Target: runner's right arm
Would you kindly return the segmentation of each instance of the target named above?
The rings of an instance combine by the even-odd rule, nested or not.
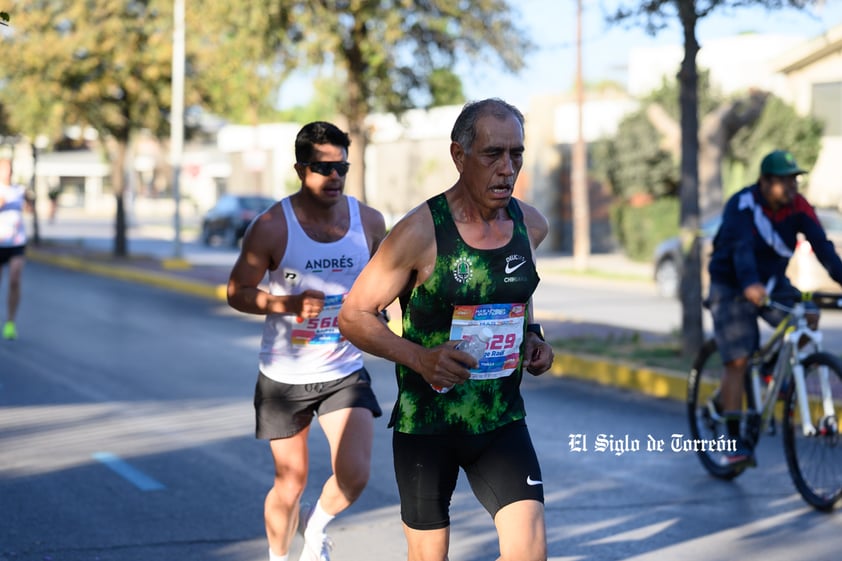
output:
[[[449,387],[467,380],[471,374],[457,359],[466,357],[464,353],[453,349],[453,344],[442,345],[429,349],[401,337],[390,330],[379,318],[379,313],[402,294],[411,290],[427,278],[435,264],[436,246],[432,218],[425,204],[410,212],[392,229],[357,279],[342,305],[339,316],[339,327],[343,335],[361,350],[406,366],[418,373],[430,384]]]
[[[295,295],[273,295],[259,286],[268,271],[276,269],[280,265],[287,243],[287,228],[281,205],[276,204],[255,219],[245,232],[241,251],[232,269],[227,286],[227,301],[231,307],[245,313],[264,315],[272,313],[293,315],[308,319],[318,317],[324,306],[324,295],[321,291],[307,290]]]

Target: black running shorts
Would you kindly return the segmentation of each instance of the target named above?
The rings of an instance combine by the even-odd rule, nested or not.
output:
[[[256,437],[260,439],[286,438],[295,435],[310,424],[315,413],[321,415],[347,408],[365,408],[370,410],[375,417],[380,417],[382,412],[371,387],[370,377],[367,370],[363,368],[341,379],[329,382],[310,384],[288,384],[275,381],[259,372],[255,390],[254,402],[256,418]]]
[[[4,247],[0,247],[0,266],[6,265],[13,257],[25,255],[25,245],[20,246]]]
[[[429,530],[449,527],[449,505],[456,485],[460,466],[464,471],[476,497],[493,518],[506,505],[522,500],[544,501],[542,477],[537,457],[525,421],[519,420],[491,432],[477,435],[415,435],[393,431],[394,467],[400,496],[402,521],[409,527],[418,530]]]

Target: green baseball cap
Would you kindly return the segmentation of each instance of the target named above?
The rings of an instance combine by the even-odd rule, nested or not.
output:
[[[807,172],[798,166],[794,157],[790,152],[783,150],[775,150],[764,157],[761,163],[760,171],[762,175],[785,176],[802,174]]]

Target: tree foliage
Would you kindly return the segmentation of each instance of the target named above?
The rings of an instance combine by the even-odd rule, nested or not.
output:
[[[615,136],[598,142],[594,148],[596,172],[610,183],[613,193],[619,200],[626,201],[640,195],[645,195],[654,198],[679,196],[680,172],[678,159],[674,156],[680,147],[665,146],[665,140],[649,118],[648,111],[652,105],[662,108],[665,114],[675,122],[679,122],[678,82],[665,77],[658,88],[646,95],[641,101],[641,107],[621,120]],[[723,101],[723,97],[711,89],[709,71],[704,70],[700,73],[699,104],[700,112],[706,114],[712,111]]]
[[[289,58],[283,46],[291,37],[280,33],[283,2],[279,3],[273,0],[260,0],[238,3],[234,9],[229,2],[205,1],[199,2],[187,2],[187,47],[190,84],[201,98],[197,101],[211,111],[234,122],[253,124],[272,120],[277,117],[276,100],[279,86],[295,67],[296,61]]]
[[[680,172],[679,163],[675,156],[680,147],[668,145],[675,140],[666,139],[652,123],[649,116],[652,106],[668,105],[664,112],[677,122],[677,104],[669,102],[677,97],[675,84],[664,81],[661,87],[645,97],[640,108],[622,120],[615,135],[597,142],[593,147],[595,171],[608,182],[621,207],[613,215],[618,238],[628,254],[634,258],[649,259],[656,243],[678,232]],[[812,117],[798,115],[793,107],[777,97],[768,96],[759,119],[738,129],[725,148],[722,166],[724,176],[718,183],[726,188],[716,199],[721,201],[736,190],[755,181],[761,158],[774,148],[790,149],[801,164],[809,169],[817,159],[821,146],[821,125]],[[742,100],[751,94],[738,94],[726,97],[706,87],[699,91],[700,107],[705,107],[703,122],[720,113],[721,108]],[[627,202],[648,199],[656,201],[669,198],[674,201],[652,211],[628,207]],[[706,70],[699,73],[703,84],[708,83]],[[648,236],[660,228],[661,236]],[[647,227],[640,226],[647,221],[653,223]],[[701,151],[707,147],[701,142]]]
[[[428,107],[434,107],[461,104],[465,103],[465,96],[463,90],[461,79],[453,72],[450,69],[442,68],[433,71],[430,75],[429,82],[429,86],[431,97]]]
[[[741,129],[729,145],[729,162],[730,176],[726,181],[726,192],[732,192],[756,179],[762,157],[774,149],[785,149],[791,152],[802,167],[809,170],[815,164],[821,149],[823,126],[815,117],[798,115],[793,107],[777,97],[771,97],[767,102],[760,119],[752,126]]]
[[[347,122],[352,139],[350,159],[355,162],[349,175],[348,190],[363,199],[364,153],[367,137],[364,122],[367,115],[375,111],[400,112],[411,107],[427,105],[441,70],[453,68],[457,58],[463,56],[473,60],[493,58],[509,71],[518,71],[523,65],[523,56],[532,46],[524,33],[511,23],[516,18],[510,5],[505,0],[468,0],[457,3],[447,0],[429,0],[422,2],[407,0],[278,0],[278,26],[285,60],[294,60],[301,66],[331,67],[337,80],[344,84],[340,108]]]
[[[303,124],[317,120],[332,120],[341,114],[343,91],[343,85],[330,77],[318,77],[313,82],[313,95],[306,103],[280,111],[280,118],[284,121]]]
[[[618,126],[617,134],[612,138],[603,140],[595,144],[593,148],[595,172],[608,181],[615,197],[624,202],[641,195],[657,198],[665,196],[677,196],[679,181],[678,163],[670,152],[662,147],[661,137],[646,115],[645,110],[639,110],[625,117]]]
[[[123,205],[129,146],[135,134],[143,129],[162,139],[168,136],[171,101],[173,26],[172,0],[93,0],[67,3],[54,0],[14,1],[14,24],[0,63],[0,75],[3,85],[0,98],[8,106],[12,125],[29,136],[45,134],[54,139],[60,138],[62,128],[70,124],[93,128],[98,132],[103,153],[112,168],[111,185],[116,198],[115,239],[114,253],[119,256],[127,255],[125,212]],[[186,105],[203,105],[208,109],[227,116],[259,115],[261,109],[269,106],[270,94],[282,74],[272,71],[276,59],[273,43],[254,38],[274,36],[270,18],[261,18],[269,3],[256,2],[223,12],[217,2],[191,3],[187,15]]]
[[[679,82],[672,77],[664,77],[659,88],[652,91],[643,100],[646,104],[653,103],[659,105],[677,122],[680,118],[679,91]],[[724,100],[725,96],[712,85],[709,69],[698,69],[698,111],[700,115],[706,115],[714,111]]]
[[[636,0],[623,0],[609,19],[616,22],[634,19],[642,22],[644,28],[647,33],[654,35],[663,30],[676,20],[682,18],[682,10],[690,10],[695,20],[701,19],[716,11],[723,11],[751,7],[762,7],[768,10],[776,10],[789,7],[799,9],[819,5],[826,0]],[[689,12],[684,12],[689,16]]]

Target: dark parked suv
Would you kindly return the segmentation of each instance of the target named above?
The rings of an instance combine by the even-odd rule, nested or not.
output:
[[[272,198],[260,195],[240,195],[226,194],[219,198],[217,202],[205,215],[202,220],[201,241],[207,245],[218,243],[236,247],[240,242],[248,225],[257,215],[275,202]]]

